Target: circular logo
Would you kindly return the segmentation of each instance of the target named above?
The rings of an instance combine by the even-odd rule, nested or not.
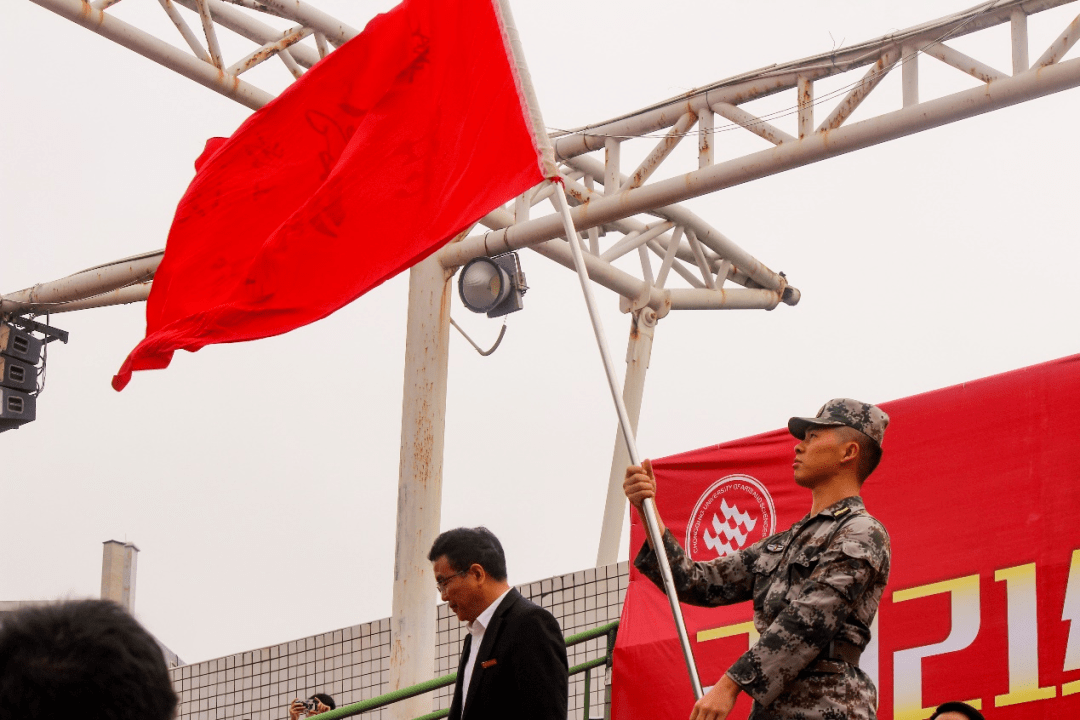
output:
[[[715,482],[701,495],[695,506],[688,523],[685,547],[692,560],[709,560],[729,555],[775,533],[775,506],[770,494],[758,480],[747,475],[737,474],[725,477]]]

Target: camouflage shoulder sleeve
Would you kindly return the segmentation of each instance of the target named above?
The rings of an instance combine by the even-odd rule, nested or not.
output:
[[[767,707],[802,670],[821,654],[867,591],[877,580],[887,576],[889,568],[889,541],[882,525],[872,517],[861,515],[848,521],[820,552],[814,568],[796,597],[761,635],[759,641],[730,667],[728,675],[759,703]]]
[[[688,604],[708,607],[735,603],[752,599],[753,576],[750,570],[757,553],[757,546],[709,561],[695,562],[688,557],[669,530],[664,529],[664,544],[672,570],[672,576],[679,600]],[[635,566],[658,587],[664,589],[657,556],[647,541],[642,547],[634,562]]]

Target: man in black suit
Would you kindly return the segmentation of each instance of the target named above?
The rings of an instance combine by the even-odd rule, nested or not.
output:
[[[464,642],[449,720],[480,720],[513,718],[517,720],[566,720],[568,700],[568,665],[565,644],[559,624],[550,613],[522,596],[507,583],[506,561],[501,544],[488,529],[480,528],[459,528],[442,533],[435,541],[428,556],[432,563],[438,590],[460,621],[466,622],[469,630]]]

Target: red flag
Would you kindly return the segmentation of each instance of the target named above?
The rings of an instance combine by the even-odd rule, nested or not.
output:
[[[119,391],[126,386],[134,370],[167,368],[175,349],[195,351],[208,344],[250,340],[280,334],[323,318],[426,256],[495,207],[542,181],[545,174],[531,112],[496,0],[409,0],[371,21],[362,33],[312,68],[280,96],[253,114],[228,140],[212,139],[197,166],[197,175],[180,201],[148,301],[146,338],[132,351],[111,384]]]

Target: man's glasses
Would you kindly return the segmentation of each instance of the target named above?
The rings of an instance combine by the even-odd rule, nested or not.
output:
[[[461,571],[442,579],[436,581],[436,588],[440,593],[444,592],[446,585],[453,579],[457,577],[466,575],[468,573],[468,569],[464,571]]]

